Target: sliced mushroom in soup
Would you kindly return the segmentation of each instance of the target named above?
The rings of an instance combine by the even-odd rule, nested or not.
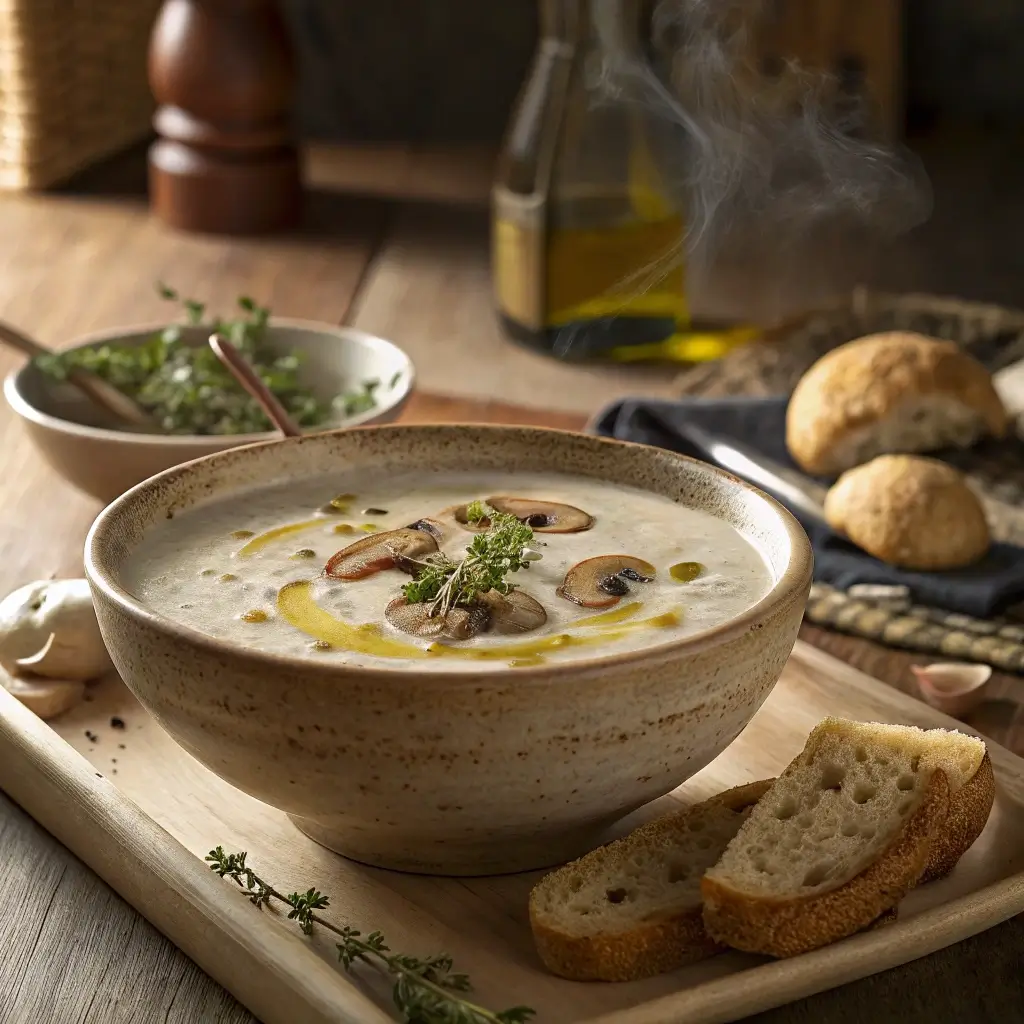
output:
[[[602,555],[578,562],[569,569],[558,591],[559,596],[578,605],[590,608],[601,608],[613,605],[630,592],[630,583],[650,583],[655,578],[656,569],[648,562],[630,555]]]
[[[495,511],[514,516],[538,533],[574,533],[588,530],[593,526],[594,517],[581,509],[564,503],[527,498],[496,496],[485,499],[484,503]],[[467,505],[460,505],[453,510],[454,519],[468,529],[481,532],[489,528],[490,524],[486,518],[470,522]]]

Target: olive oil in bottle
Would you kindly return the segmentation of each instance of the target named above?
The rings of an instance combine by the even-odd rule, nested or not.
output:
[[[545,317],[549,328],[555,332],[590,334],[596,347],[607,347],[639,340],[660,340],[671,335],[688,316],[683,265],[680,252],[683,229],[682,218],[670,210],[656,217],[641,218],[618,198],[577,196],[564,203],[560,216],[554,217],[546,239],[547,252]]]
[[[492,264],[497,308],[510,335],[562,359],[608,358],[626,361],[650,358],[693,360],[716,358],[755,333],[747,329],[694,330],[688,309],[685,268],[685,218],[666,186],[650,143],[664,128],[640,107],[603,99],[600,82],[607,68],[642,59],[643,0],[543,0],[541,8],[543,38],[507,136],[493,198]]]

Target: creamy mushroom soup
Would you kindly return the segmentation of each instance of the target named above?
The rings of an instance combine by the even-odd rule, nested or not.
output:
[[[551,474],[463,474],[447,475],[337,476],[253,491],[192,509],[149,530],[126,573],[130,589],[152,609],[197,630],[253,650],[385,667],[468,669],[516,667],[620,653],[699,633],[733,618],[765,596],[774,581],[765,559],[752,543],[725,521],[654,494],[586,478]]]

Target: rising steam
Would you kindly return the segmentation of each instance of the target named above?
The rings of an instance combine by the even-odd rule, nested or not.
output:
[[[652,149],[667,186],[687,215],[689,251],[706,250],[722,235],[734,232],[804,234],[825,220],[839,220],[884,235],[900,234],[928,218],[932,193],[921,165],[910,152],[874,142],[867,136],[867,108],[853,95],[842,95],[843,103],[835,104],[838,80],[789,66],[770,78],[753,65],[750,34],[758,14],[758,0],[659,0],[655,8],[650,52],[639,52],[616,36],[614,0],[594,0],[604,52],[601,92],[608,100],[641,110],[650,126]]]

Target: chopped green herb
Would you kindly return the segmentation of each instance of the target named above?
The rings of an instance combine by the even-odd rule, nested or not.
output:
[[[474,500],[468,504],[466,512],[467,520],[471,524],[477,524],[488,518],[488,514],[493,511],[480,500]]]
[[[205,311],[205,304],[192,300],[186,300],[183,304],[186,316],[187,323],[191,325],[198,325],[202,323],[203,315]]]
[[[139,403],[166,434],[226,435],[267,431],[272,427],[262,410],[205,344],[195,346],[184,343],[180,324],[171,324],[139,345],[106,344],[38,357],[35,365],[53,377],[64,380],[75,367],[91,371]],[[324,403],[298,381],[299,353],[276,354],[267,344],[266,333],[271,312],[246,295],[237,301],[241,315],[233,319],[212,318],[204,321],[207,311],[204,303],[182,298],[176,290],[163,283],[156,284],[159,296],[182,306],[185,325],[221,332],[239,349],[296,422],[303,427],[318,427],[341,415],[351,417],[376,408],[379,380],[366,381],[357,389]]]
[[[347,417],[355,416],[375,408],[377,401],[375,394],[380,382],[376,380],[370,380],[363,383],[361,390],[341,395],[334,400],[333,406],[335,410],[340,410]]]

